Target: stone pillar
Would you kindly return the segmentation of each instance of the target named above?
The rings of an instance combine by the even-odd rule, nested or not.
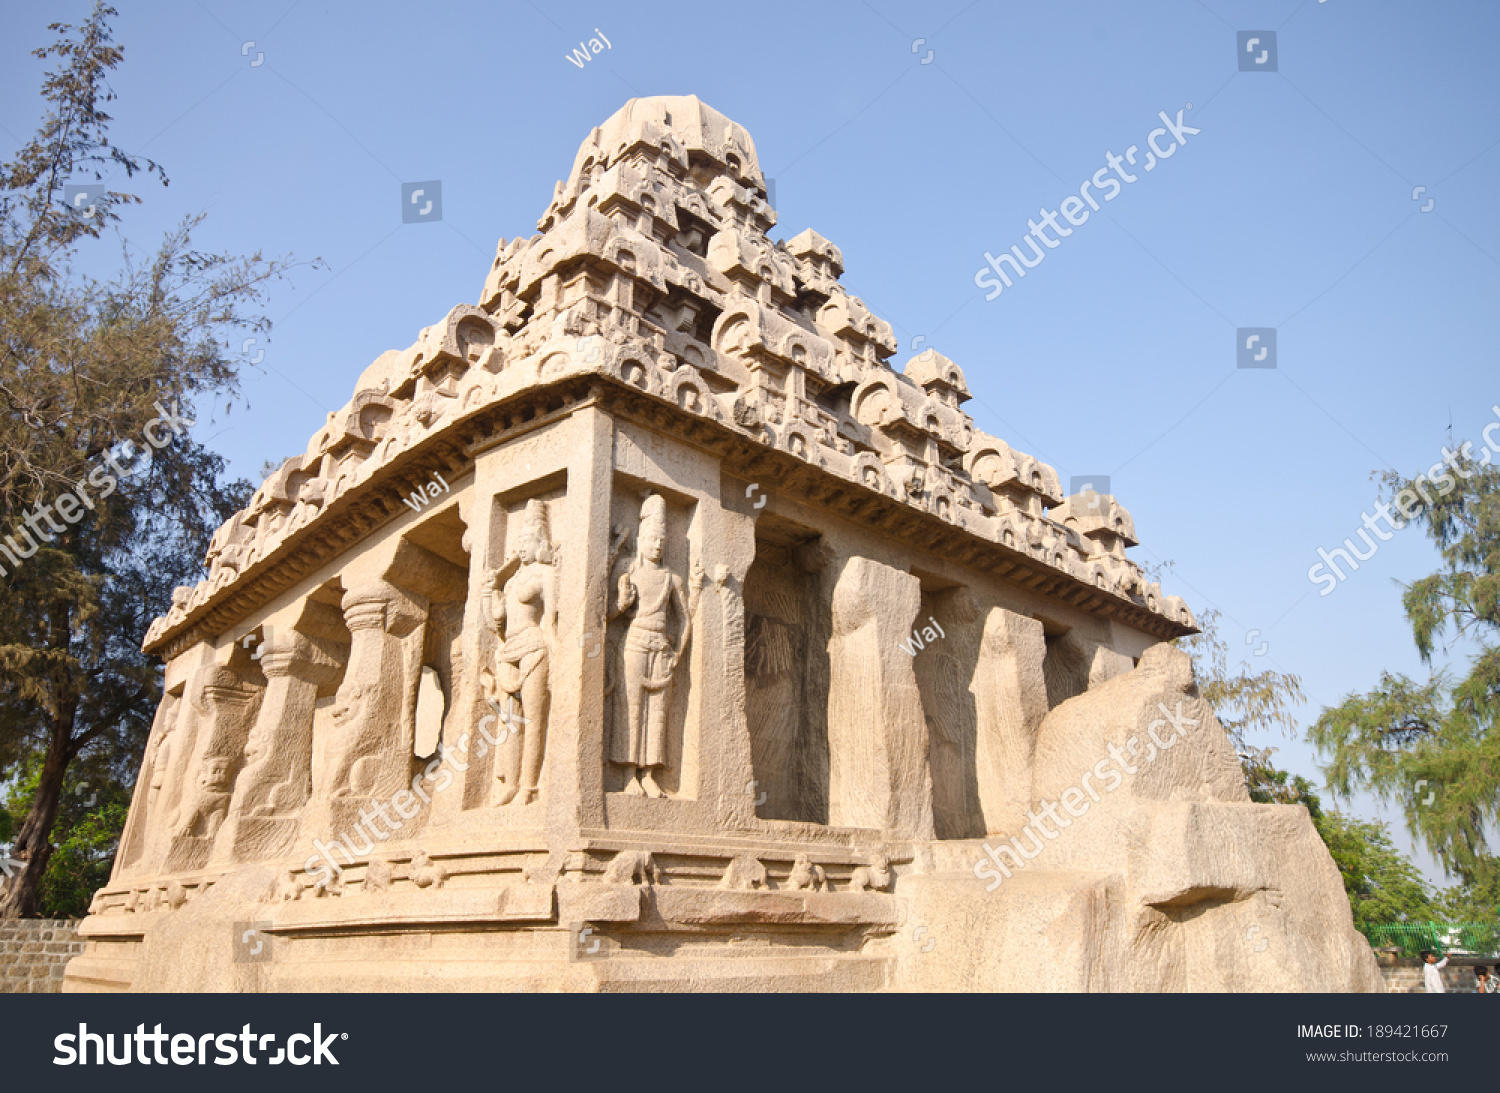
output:
[[[930,740],[929,763],[932,774],[935,835],[939,839],[975,838],[984,834],[981,802],[978,791],[977,766],[978,709],[974,691],[974,678],[983,639],[984,611],[972,592],[964,586],[924,594],[915,627],[919,636],[908,638]]]
[[[204,663],[187,671],[170,727],[170,737],[162,740],[153,759],[151,782],[146,785],[147,807],[140,835],[141,852],[132,864],[132,872],[149,873],[160,869],[165,860],[172,833],[171,823],[192,776],[192,758],[197,754],[200,725],[206,720],[203,716],[203,689],[214,668],[211,649],[204,649]],[[171,684],[171,664],[166,683]]]
[[[829,644],[830,680],[828,729],[830,760],[830,825],[882,829],[892,838],[932,839],[934,835],[928,735],[912,659],[899,643],[909,640],[921,600],[920,581],[910,574],[865,557],[847,558],[837,577],[832,600],[833,634]]]
[[[112,872],[112,881],[137,870],[147,847],[147,835],[152,826],[151,818],[162,807],[161,797],[171,759],[174,734],[182,713],[182,694],[169,692],[163,695],[156,714],[132,798],[132,802]]]
[[[604,827],[604,776],[606,752],[604,705],[605,671],[610,656],[605,642],[613,491],[614,424],[598,407],[587,407],[570,418],[573,442],[568,469],[567,526],[576,537],[576,548],[566,543],[559,578],[558,640],[549,726],[546,822],[551,831],[573,832],[582,827]]]
[[[1110,680],[1129,673],[1134,667],[1132,658],[1111,648],[1101,642],[1093,650],[1090,662],[1090,668],[1088,686],[1092,688]]]
[[[1055,707],[1115,677],[1129,673],[1133,666],[1132,658],[1116,651],[1098,636],[1073,628],[1054,640],[1047,664],[1050,706]]]
[[[754,829],[756,822],[756,802],[760,788],[756,783],[748,715],[745,670],[745,582],[755,557],[755,520],[760,511],[744,498],[744,490],[736,483],[709,509],[705,551],[716,563],[699,612],[705,620],[699,639],[717,661],[712,676],[717,692],[705,708],[718,710],[709,720],[702,742],[706,780],[701,792],[706,799],[716,801],[716,821],[726,829]]]
[[[420,628],[425,619],[426,606],[387,581],[373,580],[350,589],[342,599],[345,624],[352,635],[349,663],[333,709],[326,765],[314,794],[317,813],[307,832],[338,837],[361,821],[361,813],[378,803],[383,805],[411,781],[413,764],[414,690],[420,663]]]
[[[437,756],[456,753],[466,769],[456,771],[452,788],[431,798],[432,823],[447,823],[467,809],[480,809],[488,806],[495,781],[495,764],[499,758],[489,740],[498,739],[507,726],[501,723],[483,693],[479,672],[492,663],[500,643],[493,620],[488,582],[492,571],[503,563],[504,518],[498,519],[489,476],[476,474],[474,486],[457,499],[469,562],[464,598],[464,613],[460,635],[459,664],[453,675],[450,706]],[[460,752],[459,745],[466,735],[468,739]],[[492,550],[491,543],[498,537],[499,542]],[[443,769],[455,769],[450,761]]]
[[[214,865],[266,860],[285,854],[295,847],[302,809],[310,797],[312,773],[313,721],[319,688],[336,680],[340,661],[314,640],[292,631],[287,637],[278,632],[259,661],[268,685],[244,752],[245,766],[237,781],[226,821],[218,834],[211,859]]]
[[[207,864],[212,845],[228,810],[235,776],[240,764],[260,693],[231,669],[217,664],[204,670],[196,738],[177,809],[169,821],[170,839],[163,868],[169,873],[201,869]]]
[[[976,766],[979,798],[986,833],[1015,832],[1027,823],[1026,812],[1031,800],[1033,760],[1038,731],[1049,707],[1043,667],[1046,649],[1042,622],[993,606],[985,621],[973,683],[978,715]]]

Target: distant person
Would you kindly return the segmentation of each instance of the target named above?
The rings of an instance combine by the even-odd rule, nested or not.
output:
[[[1440,972],[1448,963],[1448,959],[1445,955],[1440,961],[1432,950],[1423,950],[1421,956],[1424,963],[1424,975],[1425,989],[1427,993],[1447,993]]]
[[[1488,968],[1484,966],[1477,966],[1474,968],[1475,980],[1475,993],[1482,994],[1490,993],[1489,987],[1490,973]]]

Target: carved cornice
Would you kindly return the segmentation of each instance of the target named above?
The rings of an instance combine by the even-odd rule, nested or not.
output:
[[[476,454],[569,415],[585,404],[598,404],[605,412],[664,433],[720,458],[733,475],[775,482],[777,491],[869,526],[909,547],[932,553],[1099,616],[1111,618],[1165,640],[1197,632],[1195,628],[1045,564],[1018,549],[994,542],[877,490],[814,465],[726,421],[693,413],[606,372],[567,376],[554,383],[527,388],[446,427],[375,470],[368,479],[335,500],[315,521],[289,535],[279,546],[145,647],[167,658],[200,636],[227,630],[400,514],[402,486],[441,473],[452,482],[470,471]]]

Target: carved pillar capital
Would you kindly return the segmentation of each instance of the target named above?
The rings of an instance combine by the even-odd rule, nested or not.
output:
[[[383,580],[374,580],[354,587],[344,594],[341,604],[346,625],[351,632],[381,628],[393,636],[401,637],[410,632],[424,620],[424,606],[396,586]]]
[[[311,638],[294,631],[290,636],[277,635],[262,652],[258,663],[268,680],[291,678],[320,685],[335,680],[346,655],[347,646],[339,646],[329,641]]]
[[[208,670],[208,674],[202,685],[200,709],[213,713],[218,707],[245,708],[256,700],[257,694],[255,689],[247,685],[241,677],[227,667],[215,666]]]
[[[347,595],[344,601],[345,622],[351,632],[385,628],[386,617],[386,604],[380,600],[368,600],[351,603]]]
[[[299,664],[305,660],[295,649],[275,652],[263,653],[260,662],[261,669],[268,679],[296,676]]]

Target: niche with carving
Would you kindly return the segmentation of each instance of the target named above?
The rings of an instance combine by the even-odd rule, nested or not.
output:
[[[553,526],[565,496],[565,481],[531,484],[528,495],[500,495],[492,498],[491,540],[481,594],[481,653],[478,677],[489,729],[482,733],[483,745],[470,753],[476,769],[465,792],[465,807],[528,805],[540,799],[558,658],[557,604],[562,546],[554,537]]]
[[[703,581],[702,564],[692,549],[695,508],[690,500],[654,490],[621,475],[614,491],[608,573],[605,706],[606,734],[606,790],[651,798],[695,796],[697,780],[697,746],[689,712],[693,707],[693,632]]]
[[[831,632],[830,606],[822,585],[823,560],[819,532],[765,514],[757,522],[754,559],[744,583],[746,717],[749,729],[758,818],[828,823],[829,750],[827,720],[829,673],[828,643]]]

